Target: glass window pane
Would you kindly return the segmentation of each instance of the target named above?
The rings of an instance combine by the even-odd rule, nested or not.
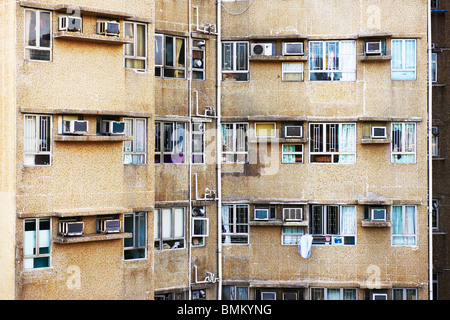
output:
[[[164,239],[171,238],[172,238],[172,213],[171,209],[162,209],[162,236]]]
[[[174,222],[174,237],[184,237],[184,209],[180,208],[176,208],[175,210],[174,208],[174,217],[175,221]]]
[[[136,46],[136,56],[141,57],[146,57],[146,29],[145,25],[139,24],[137,24]]]
[[[50,48],[51,36],[51,31],[50,33],[51,25],[51,21],[50,16],[51,18],[51,14],[50,12],[46,12],[40,11],[40,47],[43,47]]]
[[[135,39],[134,38],[134,25],[135,24],[126,22],[124,23],[125,29],[125,38]],[[132,56],[134,56],[134,44],[132,43],[130,43],[125,45],[125,55]]]
[[[163,39],[162,35],[155,35],[155,58],[155,65],[160,66],[164,65],[163,64]]]
[[[36,38],[36,11],[32,10],[26,10],[25,13],[25,44],[29,46],[35,46],[37,45]]]

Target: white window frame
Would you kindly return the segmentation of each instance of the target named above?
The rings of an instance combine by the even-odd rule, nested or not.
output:
[[[206,142],[205,138],[206,132],[206,123],[204,122],[194,122],[193,124],[192,122],[191,133],[191,160],[192,164],[205,164],[206,162]],[[202,150],[200,151],[194,151],[194,135],[199,136],[201,136]],[[194,160],[196,156],[201,156],[202,161],[201,162],[195,161]],[[203,130],[198,130],[202,125]],[[195,130],[195,126],[198,126],[197,130]]]
[[[276,300],[276,292],[272,291],[261,291],[261,300]]]
[[[124,118],[125,126],[125,131],[127,135],[132,137],[134,139],[131,141],[124,141],[123,146],[123,158],[124,164],[129,165],[147,165],[147,122],[145,118]],[[144,139],[142,140],[144,151],[134,151],[138,149],[138,138],[140,137]],[[142,160],[135,164],[131,159],[131,162],[125,159],[129,157],[132,159],[134,156],[138,156]],[[137,130],[138,126],[137,125],[138,122],[143,122],[144,133],[142,133]]]
[[[52,266],[52,243],[51,239],[52,229],[52,218],[34,218],[32,219],[25,219],[23,229],[24,234],[23,245],[23,268],[26,270],[34,270],[44,268],[48,268]],[[49,248],[49,253],[40,253],[38,249],[40,244],[42,244],[41,238],[44,238],[42,230],[40,230],[40,220],[48,220],[49,226],[48,234]],[[30,254],[26,254],[30,248],[28,248],[28,241],[26,240],[27,236],[25,229],[26,229],[26,222],[35,220],[35,227],[33,239],[34,248],[31,248],[34,252]],[[28,262],[26,262],[27,260],[34,263],[34,259],[38,259],[41,258],[48,258],[48,267],[43,267],[35,268],[34,265],[30,267]]]
[[[281,149],[282,147],[282,163],[285,164],[295,164],[304,163],[304,153],[303,144],[282,144]],[[285,160],[285,156],[291,156],[292,154],[295,158],[296,155],[301,155],[302,160],[298,162],[295,160],[294,162],[290,162]],[[284,146],[299,146],[301,147],[301,151],[292,151],[294,152],[284,150]]]
[[[249,150],[249,145],[248,141],[249,133],[249,123],[245,122],[237,122],[233,123],[222,123],[222,150],[223,148],[222,155],[223,155],[222,160],[223,163],[244,163],[248,162]],[[242,136],[244,145],[244,151],[237,150],[237,141],[238,137],[237,134],[237,130],[242,130],[237,126],[242,126],[246,127],[246,131],[245,136]],[[232,130],[231,138],[232,142],[231,143],[232,145],[227,147],[227,151],[225,150],[226,144],[226,138],[223,134],[223,130],[224,126],[228,126],[228,124],[232,126],[231,130]],[[228,156],[233,156],[233,161],[226,160]],[[239,161],[239,156],[244,157],[245,161]]]
[[[225,285],[221,288],[223,288],[222,295],[224,298],[224,300],[237,300],[238,290],[244,290],[246,293],[246,298],[243,300],[248,300],[249,298],[249,287],[246,287],[234,285]],[[230,294],[229,292],[230,299],[225,299],[226,297],[224,290],[227,289],[229,289]]]
[[[302,62],[286,62],[282,63],[282,81],[285,82],[303,82],[304,80],[304,63]],[[285,76],[289,74],[297,74],[301,75],[301,79],[299,80],[287,80]],[[302,67],[298,68],[302,70],[287,70],[289,65],[297,65]]]
[[[417,79],[417,43],[416,39],[392,39],[391,42],[391,47],[392,57],[393,55],[391,62],[391,79],[394,81],[412,81]],[[404,67],[406,63],[406,41],[414,41],[414,68],[406,68]],[[400,63],[403,67],[398,69],[394,69],[394,56],[393,49],[395,50],[393,45],[394,41],[401,41],[402,43],[402,54],[401,63]],[[394,72],[414,72],[414,78],[404,79],[394,79]]]
[[[125,21],[124,24],[124,28],[126,32],[127,29],[127,25],[132,25],[133,31],[133,44],[125,44],[124,47],[124,66],[127,70],[128,69],[147,70],[148,65],[147,60],[148,52],[147,45],[148,39],[147,24],[143,23],[135,22],[129,22]],[[137,53],[137,41],[140,39],[136,38],[138,25],[144,26],[144,33],[145,45],[144,43],[145,51],[145,56],[139,56]],[[126,64],[127,60],[139,60],[144,61],[144,68],[137,68],[127,67]],[[127,55],[126,52],[126,48],[131,45],[133,48],[133,54],[131,55]]]
[[[52,166],[53,124],[53,118],[51,115],[29,114],[25,114],[24,117],[24,166]],[[36,164],[35,162],[36,156],[40,155],[48,156],[49,158],[48,164]],[[29,124],[29,118],[34,120],[34,130]],[[34,163],[28,162],[27,158],[31,157],[29,156],[34,156]],[[41,134],[44,134],[43,130],[48,131],[49,137],[45,136],[42,138]],[[43,123],[43,118],[47,118],[46,126],[42,129]],[[41,143],[46,140],[48,140],[48,146]],[[31,140],[35,140],[34,143],[26,142],[31,139]],[[26,131],[31,130],[30,133]],[[29,135],[33,135],[30,137]]]
[[[236,82],[244,82],[249,81],[249,66],[250,46],[248,41],[222,41],[222,63],[221,61],[222,67],[222,80],[227,82],[226,74],[246,74],[246,80],[236,80]],[[238,57],[237,50],[240,45],[246,46],[246,68],[240,71],[237,67]],[[225,64],[225,59],[227,59],[225,47],[227,45],[231,45],[232,50],[232,54],[231,59],[228,63],[229,63],[229,67],[225,68],[226,62]]]
[[[339,300],[344,300],[345,297],[344,292],[346,290],[351,290],[355,292],[356,293],[354,295],[357,301],[358,297],[358,289],[356,288],[329,288],[315,287],[311,287],[310,290],[310,300],[314,300],[312,298],[312,294],[313,290],[318,290],[322,292],[323,301],[324,300],[329,300],[328,297],[329,296],[328,293],[329,290],[339,290]]]
[[[438,128],[437,126],[433,126],[432,141],[432,156],[435,157],[439,156],[439,139],[438,134],[434,134],[434,131],[437,130],[438,130]]]
[[[155,161],[155,163],[160,164],[183,164],[187,162],[186,158],[187,154],[186,149],[186,139],[188,135],[186,127],[188,125],[184,122],[174,122],[156,121],[155,124],[155,157],[158,156],[160,157],[159,163]],[[166,124],[171,125],[173,128],[171,140],[168,144],[171,144],[171,151],[166,151],[165,144],[165,133],[164,129]],[[169,162],[165,162],[165,157],[170,155],[172,159],[173,157],[182,156],[182,161]],[[177,138],[179,134],[182,139],[181,143],[177,143]],[[157,126],[159,126],[159,143],[156,134],[158,130]]]
[[[155,209],[154,234],[155,250],[161,251],[183,249],[186,247],[186,208],[182,207],[172,207],[168,208],[159,208]],[[170,220],[165,222],[164,211],[169,212]],[[182,235],[176,235],[176,229],[180,227],[181,222],[181,227]],[[177,216],[177,212],[182,211],[182,217],[180,222]],[[163,234],[166,227],[168,228],[169,234]],[[165,226],[166,222],[170,224],[169,227]],[[174,245],[170,247],[169,241]],[[159,246],[155,246],[157,242],[159,242]]]
[[[417,246],[417,230],[418,228],[417,223],[418,217],[417,206],[413,205],[396,205],[391,207],[391,218],[392,222],[391,233],[391,246],[407,246],[411,247]],[[408,228],[407,223],[409,222],[406,218],[406,207],[414,208],[414,212],[413,223],[414,224],[413,233],[411,234],[402,233],[394,234],[395,223],[394,218],[395,220],[394,211],[394,207],[401,207],[402,211],[401,212],[402,218],[401,216],[402,229],[404,233]],[[414,240],[414,244],[396,244],[394,240],[396,238],[410,238]]]
[[[254,125],[254,136],[257,138],[275,138],[277,135],[277,129],[276,122],[255,122]],[[274,132],[273,133],[272,135],[258,135],[258,131],[257,126],[260,125],[273,125],[273,129],[270,130]]]
[[[310,132],[309,133],[309,162],[317,164],[356,164],[356,123],[310,123],[309,128]],[[331,133],[327,131],[327,126],[335,126],[336,141],[340,140],[339,139],[338,134],[342,129],[342,125],[352,125],[354,129],[353,133],[354,137],[352,144],[353,149],[351,152],[333,151],[334,150],[339,149],[339,146],[331,148],[327,152],[327,136]],[[323,162],[313,161],[313,156],[321,156],[330,157],[331,161],[327,162]],[[349,162],[345,161],[340,163],[339,156],[346,156],[351,154],[353,157],[353,161]],[[314,140],[315,136],[315,132],[320,129],[321,126],[323,134],[320,141],[318,140]],[[336,162],[335,157],[338,156],[338,160]],[[331,143],[335,145],[337,143]]]
[[[417,124],[414,122],[396,122],[391,124],[391,163],[400,163],[413,164],[417,162]],[[399,162],[399,160],[394,160],[399,156],[406,156],[409,155],[414,155],[414,161],[408,162]],[[414,128],[414,136],[407,141],[407,136],[405,133],[407,129],[407,126],[411,126],[411,124]],[[399,126],[397,125],[401,125],[401,132],[400,141],[396,142],[397,141],[396,136],[394,133],[394,126]],[[413,151],[393,151],[396,145],[400,146],[401,150],[409,149],[413,146]]]
[[[191,61],[192,67],[192,72],[193,76],[192,79],[194,80],[203,81],[207,79],[205,79],[206,71],[205,73],[206,65],[206,41],[202,39],[192,39],[192,63]],[[203,62],[201,67],[194,66],[194,52],[200,52],[200,54],[203,57],[202,62]],[[201,42],[205,42],[205,45],[201,46],[197,44]],[[201,78],[194,76],[196,74],[201,74]]]
[[[131,228],[133,236],[131,238],[134,244],[131,246],[126,246],[125,244],[127,239],[131,239],[129,238],[125,238],[123,244],[123,257],[124,261],[128,261],[139,260],[147,259],[147,244],[148,222],[148,212],[135,212],[133,213],[124,215],[124,231],[129,229],[125,225],[125,217],[132,216],[133,225]],[[140,258],[128,259],[125,258],[125,252],[134,250],[144,250],[144,257]],[[136,218],[142,217],[140,216],[144,216],[144,239],[140,239],[139,235],[135,234],[135,230],[140,230],[139,226],[140,227],[141,220]],[[136,226],[136,219],[139,225],[137,228]]]
[[[299,242],[302,235],[306,234],[305,229],[305,227],[299,226],[283,226],[282,229],[281,240],[281,244],[284,245],[298,245]],[[298,232],[285,232],[289,230],[296,231]]]
[[[432,69],[431,67],[432,73],[432,78],[431,78],[433,83],[437,83],[438,72],[437,57],[437,53],[432,53],[431,55],[431,59],[432,59],[431,63]]]
[[[157,49],[161,49],[162,59],[162,64],[155,64],[155,69],[160,67],[160,75],[156,77],[171,79],[178,79],[183,80],[187,78],[187,69],[188,71],[187,64],[187,40],[185,37],[181,37],[173,35],[165,34],[155,34],[155,38],[160,36],[161,40],[161,48]],[[167,65],[166,57],[167,47],[167,38],[174,38],[174,44],[172,50],[173,63],[175,64],[176,50],[177,52],[176,40],[179,39],[183,40],[184,44],[184,66],[181,67],[177,66],[173,66]],[[177,71],[183,71],[183,77],[171,76],[165,76],[165,70],[174,70],[174,74]],[[157,48],[155,48],[155,59],[156,57],[156,52]],[[157,43],[155,40],[155,46]]]
[[[226,204],[222,206],[222,210],[228,210],[232,207],[232,221],[228,224],[231,226],[231,230],[229,232],[223,231],[222,234],[222,244],[243,245],[241,244],[247,245],[249,242],[249,227],[250,229],[249,220],[249,205],[245,204]],[[246,208],[247,213],[246,222],[242,223],[238,222],[237,217],[237,207]],[[246,242],[233,241],[231,237],[246,238]],[[245,226],[248,232],[238,232],[237,230],[239,226]],[[223,219],[225,219],[225,216],[222,212],[222,229],[224,229]]]
[[[355,82],[356,80],[356,40],[327,40],[325,41],[309,41],[309,81],[332,81]],[[338,59],[341,60],[340,55],[343,54],[341,48],[343,43],[348,43],[353,43],[354,49],[354,53],[351,54],[354,55],[354,64],[352,69],[342,69],[343,62],[339,61],[339,68],[333,67],[327,68],[325,61],[327,57],[327,53],[326,49],[328,44],[334,43],[339,46],[339,54]],[[322,46],[322,68],[320,69],[313,70],[312,63],[313,58],[314,60],[314,54],[311,46],[319,42]],[[330,80],[324,79],[326,80],[318,79],[320,80],[312,79],[311,74],[330,74]],[[345,74],[350,75],[354,75],[351,79],[345,80],[343,76]],[[338,73],[342,74],[342,78],[336,80],[335,75]]]
[[[53,15],[51,11],[42,10],[36,9],[26,8],[24,11],[24,32],[26,33],[30,30],[27,30],[26,11],[35,12],[36,16],[36,24],[35,28],[36,46],[31,46],[26,43],[27,36],[24,33],[24,56],[26,60],[33,61],[48,62],[52,62],[52,57],[53,35]],[[40,14],[44,12],[45,13],[49,13],[50,17],[50,47],[41,47],[40,42],[40,28],[37,27],[40,20]],[[49,60],[32,59],[31,57],[27,60],[27,50],[49,51]]]

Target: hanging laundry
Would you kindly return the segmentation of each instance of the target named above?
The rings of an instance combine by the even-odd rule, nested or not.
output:
[[[303,258],[309,258],[311,251],[311,249],[313,238],[311,235],[307,234],[301,236],[298,245],[298,251]]]

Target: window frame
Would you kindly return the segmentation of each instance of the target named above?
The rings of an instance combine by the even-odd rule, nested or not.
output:
[[[247,163],[249,155],[249,122],[228,122],[226,123],[222,123],[222,129],[221,127],[222,133],[222,163]],[[242,126],[246,129],[244,138],[244,147],[245,151],[237,151],[238,139],[237,134],[237,130],[242,130],[237,126]],[[224,149],[227,149],[226,145],[227,141],[226,137],[223,133],[224,133],[224,126],[229,126],[227,125],[232,125],[232,131],[231,140],[232,146],[227,148],[232,150],[228,151]],[[227,160],[229,155],[233,157],[233,161]],[[239,161],[240,156],[244,156],[244,161]]]
[[[255,138],[276,138],[277,134],[277,126],[276,122],[255,122],[254,125],[254,134]],[[273,125],[273,128],[269,130],[273,133],[271,134],[268,132],[268,134],[266,135],[258,135],[258,125],[264,125],[268,126]],[[263,131],[264,133],[264,130]]]
[[[223,300],[231,300],[229,301],[236,300],[249,300],[249,288],[248,286],[228,285],[224,285],[222,288],[222,292]],[[237,299],[238,297],[238,291],[241,290],[245,291],[246,296],[245,299]],[[226,288],[227,289],[229,290],[229,293],[224,292]],[[230,299],[227,298],[229,297]]]
[[[249,243],[250,223],[249,225],[250,217],[250,210],[248,204],[233,204],[224,204],[222,207],[222,222],[221,220],[222,228],[222,244],[227,245],[248,245]],[[225,217],[224,212],[225,209],[230,210],[228,209],[232,208],[232,221],[226,224],[231,226],[230,232],[226,232],[224,221]],[[246,222],[238,222],[237,211],[238,207],[246,209]],[[238,239],[246,238],[246,242],[240,242],[240,240],[236,241],[236,240],[233,241],[232,237],[238,237]],[[247,229],[247,232],[237,232],[238,227],[243,227]],[[227,212],[230,213],[230,211]]]
[[[194,164],[205,164],[206,162],[206,131],[205,126],[206,128],[206,122],[193,122],[191,128],[191,135],[190,133],[191,141],[191,163]],[[195,151],[194,150],[194,136],[201,136],[201,147],[202,151],[201,152]],[[204,126],[202,130],[196,130],[194,129],[197,124],[200,129],[200,126]],[[202,161],[200,162],[199,163],[196,159],[201,156]]]
[[[282,68],[282,82],[304,82],[304,63],[302,62],[283,62],[282,65],[281,70]],[[295,70],[293,71],[289,70],[285,70],[285,66],[289,66],[287,65],[301,65],[301,70]],[[285,76],[289,74],[297,74],[301,75],[301,79],[300,80],[294,79],[287,80]]]
[[[177,250],[186,248],[186,213],[187,211],[185,207],[162,207],[160,208],[155,208],[154,213],[155,213],[154,226],[154,246],[155,250],[160,251]],[[164,221],[163,210],[170,211],[170,225],[169,229],[170,233],[170,236],[164,236]],[[177,221],[176,210],[182,210],[182,236],[178,236],[175,234]],[[175,244],[170,247],[165,246],[166,243],[169,246],[168,242],[172,242]],[[177,242],[182,242],[182,246],[175,246]],[[157,247],[157,241],[159,244]]]
[[[124,44],[124,69],[143,70],[148,70],[148,64],[147,60],[148,54],[148,28],[147,24],[138,22],[128,21],[124,21],[124,25],[125,33],[127,29],[127,25],[133,25],[133,44]],[[144,36],[145,42],[144,46],[145,52],[145,56],[138,56],[137,51],[138,51],[137,47],[137,43],[139,39],[136,37],[138,25],[144,26]],[[139,68],[127,67],[127,60],[139,60],[144,61],[144,68]],[[133,49],[133,55],[126,55],[127,46],[132,45]]]
[[[285,246],[294,245],[298,245],[299,242],[301,237],[302,236],[306,234],[306,228],[302,226],[283,226],[281,229],[281,245],[287,245]],[[285,232],[289,230],[298,231],[296,232]]]
[[[286,144],[282,144],[281,147],[282,152],[281,155],[281,162],[284,164],[297,164],[304,163],[304,148],[303,144],[288,143]],[[299,146],[301,147],[301,151],[297,151],[295,150],[291,152],[292,151],[285,151],[284,147],[286,146],[292,146],[296,147]],[[285,160],[285,156],[294,156],[294,162],[287,161]],[[301,157],[301,161],[297,161],[297,156],[300,155]]]
[[[129,123],[132,122],[132,141],[124,141],[123,146],[123,161],[124,165],[147,165],[147,122],[147,118],[124,118],[123,120],[125,123],[125,131],[128,135],[129,129]],[[140,161],[140,163],[133,163],[133,159],[130,164],[125,162],[125,157],[130,155],[132,159],[134,155],[135,156],[143,156],[143,161]],[[138,140],[137,142],[139,136],[141,136],[143,145],[144,151],[136,151],[138,144]],[[145,123],[143,124],[144,132],[140,134],[137,129],[138,127],[137,125],[138,121],[142,121]],[[132,151],[126,151],[127,145],[131,145]]]
[[[52,238],[51,240],[52,232],[52,218],[33,218],[29,219],[25,219],[23,225],[23,270],[33,270],[45,268],[50,268],[52,265]],[[41,220],[48,221],[49,226],[48,233],[48,241],[49,245],[48,249],[48,253],[41,253],[36,249],[40,248],[41,241],[40,236],[42,236],[40,225]],[[35,225],[34,234],[33,240],[35,247],[30,249],[36,251],[32,254],[26,254],[27,250],[26,231],[26,223],[30,221],[34,221]],[[48,258],[48,265],[43,267],[35,267],[34,265],[35,259],[39,259],[41,258]],[[33,263],[33,267],[27,267],[26,260],[31,260]]]
[[[418,224],[417,226],[418,218],[417,205],[391,205],[391,218],[392,222],[391,233],[391,246],[397,246],[395,247],[403,246],[412,247],[417,246],[418,232]],[[406,218],[406,207],[414,208],[413,215],[414,213],[413,222],[413,234],[404,233],[408,231],[408,221]],[[401,207],[401,223],[402,233],[394,233],[395,223],[396,216],[394,211],[394,207]],[[413,244],[405,243],[407,244],[401,243],[395,243],[394,238],[411,238],[415,241]]]
[[[315,287],[311,287],[309,291],[310,293],[309,300],[329,300],[328,298],[329,296],[328,291],[331,290],[339,290],[339,300],[348,300],[343,298],[345,298],[345,290],[349,290],[354,291],[354,294],[355,300],[358,300],[358,290],[357,288],[345,287],[340,287],[336,288],[330,287],[331,288]],[[321,295],[323,299],[312,299],[314,289],[322,292]],[[329,301],[333,300],[335,299],[329,299],[331,300]]]
[[[193,38],[192,41],[191,51],[192,57],[192,78],[193,80],[204,81],[206,80],[205,76],[206,76],[206,40]],[[200,52],[200,54],[203,58],[201,59],[203,62],[201,67],[198,67],[194,66],[195,55],[194,52]],[[205,46],[200,46],[197,44],[201,42],[201,40],[205,42]],[[196,74],[201,74],[200,78],[193,76]]]
[[[186,149],[187,123],[185,122],[163,121],[155,121],[155,148],[154,152],[155,160],[155,164],[185,164],[186,162],[187,151]],[[172,125],[173,130],[172,131],[171,140],[167,142],[171,144],[171,151],[166,151],[166,143],[165,125]],[[171,162],[165,162],[166,156],[170,156]],[[181,143],[178,143],[177,137],[181,137],[182,139]],[[159,161],[156,160],[159,155]],[[178,155],[178,158],[175,156]],[[177,130],[181,130],[180,132]]]
[[[239,80],[241,79],[235,79],[231,82],[248,82],[250,79],[250,68],[249,64],[250,60],[250,46],[249,41],[221,41],[222,51],[222,58],[221,65],[222,77],[222,81],[226,82],[230,82],[225,76],[228,74],[233,75],[246,75],[245,79]],[[244,57],[245,61],[245,69],[239,70],[237,66],[238,56],[241,52],[240,50],[238,54],[239,45],[244,45],[246,48],[244,53],[246,57]],[[228,62],[225,47],[226,45],[231,45],[231,56]],[[226,61],[230,64],[229,69],[225,69]]]
[[[53,13],[50,11],[38,9],[30,8],[25,8],[24,11],[24,59],[29,61],[52,62],[52,57],[53,35]],[[41,13],[49,13],[49,30],[50,42],[49,47],[42,47],[40,41],[41,39],[40,28],[37,27],[40,20]],[[27,11],[34,12],[36,18],[35,25],[35,29],[36,45],[32,46],[26,43],[27,38],[27,21],[26,14],[27,16]],[[30,54],[30,58],[27,58],[27,50],[49,51],[49,60],[36,59],[32,59]]]
[[[417,300],[417,288],[392,288],[391,297],[392,295],[392,300]],[[408,299],[408,291],[413,291],[413,299]],[[396,297],[396,290],[401,295],[401,299],[395,299]],[[400,291],[402,292],[399,292]]]
[[[391,124],[391,128],[390,159],[391,164],[413,164],[417,163],[417,124],[414,122],[392,122]],[[397,141],[396,136],[394,133],[394,126],[401,125],[401,129],[400,146],[401,149],[407,149],[407,145],[406,136],[408,136],[403,133],[407,130],[407,125],[413,125],[414,131],[413,141],[411,141],[414,149],[414,151],[394,151],[394,148],[397,146],[396,141]],[[397,156],[408,156],[413,154],[414,160],[410,162],[399,162],[399,158],[395,160]]]
[[[309,69],[309,75],[308,77],[309,81],[314,81],[337,82],[335,81],[344,82],[356,82],[357,61],[356,60],[356,40],[314,40],[308,42],[309,52],[309,57],[308,61]],[[342,68],[341,57],[341,48],[342,44],[347,42],[353,44],[353,52],[354,58],[352,69],[346,70]],[[339,53],[337,62],[339,65],[338,69],[335,67],[327,68],[325,60],[328,55],[327,48],[330,44],[338,45],[338,49]],[[312,49],[312,45],[321,43],[321,54],[319,58],[320,60],[321,68],[317,69],[313,68],[313,59],[316,59]],[[330,74],[330,79],[313,79],[312,76],[316,74]],[[349,80],[342,80],[344,74],[355,75]],[[336,79],[336,74],[341,74],[340,78]]]
[[[156,60],[155,63],[155,77],[167,79],[178,79],[183,80],[187,79],[187,44],[187,38],[174,35],[162,34],[159,33],[154,35],[154,37],[161,37],[161,60],[162,64],[156,64]],[[176,40],[178,39],[183,41],[182,47],[184,46],[183,52],[184,58],[184,66],[180,67],[175,65],[175,60],[173,66],[166,64],[168,63],[166,58],[168,50],[167,49],[167,38],[172,38],[175,40],[172,42],[176,44],[172,48],[172,57],[176,57],[176,53],[177,49]],[[176,71],[183,71],[183,77],[171,76],[166,76],[166,70],[174,70],[174,75]],[[157,58],[156,51],[157,42],[155,38],[155,58]],[[159,76],[156,71],[159,67]]]
[[[53,119],[52,115],[36,114],[25,114],[23,120],[24,118],[24,132],[23,161],[23,165],[27,167],[44,166],[52,166],[53,160]],[[34,118],[35,125],[34,133],[30,132],[30,134],[35,135],[35,137],[27,137],[27,130],[31,130],[26,122],[28,122],[27,118]],[[40,155],[47,156],[49,160],[47,164],[36,164],[36,156]],[[49,137],[41,138],[41,134],[43,133],[42,125],[42,119],[47,117],[47,127],[43,130],[45,130]],[[36,139],[35,143],[34,150],[27,150],[28,146],[27,139]],[[34,164],[27,163],[26,157],[34,154]],[[43,140],[48,140],[47,142],[48,146],[45,147],[49,150],[39,150],[42,148]]]
[[[148,212],[132,212],[134,213],[124,214],[124,232],[128,232],[128,227],[126,224],[126,218],[132,217],[133,225],[131,230],[132,236],[131,238],[123,238],[123,260],[125,261],[140,260],[147,259],[147,250],[148,216]],[[126,258],[126,251],[133,251],[139,253],[142,249],[144,253],[144,257],[132,258]],[[140,234],[135,234],[136,230],[141,231],[141,221],[139,218],[143,216],[144,218],[144,232],[143,230],[144,239],[140,239]],[[127,246],[126,243],[128,239],[132,239],[133,246]],[[138,224],[138,226],[135,225]]]
[[[417,39],[391,39],[391,52],[392,56],[391,63],[391,80],[396,81],[412,81],[417,80]],[[407,60],[406,57],[406,41],[414,41],[414,68],[406,68],[405,65]],[[400,64],[402,67],[398,69],[394,69],[395,57],[394,50],[395,52],[394,42],[401,41],[402,45],[402,55]],[[393,73],[400,73],[403,72],[414,72],[414,78],[407,78],[395,77]]]
[[[328,122],[324,123],[309,123],[309,162],[316,164],[356,164],[356,123],[342,123]],[[339,150],[339,140],[341,139],[339,136],[339,132],[341,132],[344,125],[349,126],[349,125],[353,126],[353,138],[351,142],[353,149],[351,152],[333,151],[330,150],[336,149],[336,147],[327,151],[327,145],[334,144],[338,144],[337,148]],[[338,142],[331,143],[327,142],[332,138],[329,137],[330,131],[326,129],[329,126],[337,126],[335,132],[336,137],[334,138]],[[353,156],[353,162],[340,162],[340,156]],[[326,158],[330,157],[330,161],[313,161],[313,156],[321,156]],[[319,129],[319,138],[321,138],[321,141],[314,139],[316,135],[316,130],[315,129],[317,125]],[[321,151],[312,151],[318,149]],[[338,160],[335,160],[336,156]],[[320,137],[320,133],[322,134]]]

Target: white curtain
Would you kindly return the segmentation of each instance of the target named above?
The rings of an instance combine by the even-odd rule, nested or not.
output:
[[[342,224],[341,229],[341,234],[344,235],[356,235],[356,207],[354,206],[342,206],[341,213],[342,216],[341,221]]]
[[[355,124],[342,124],[338,127],[339,147],[339,152],[344,153],[354,153],[352,154],[344,154],[339,156],[339,163],[355,163],[355,156],[354,154],[356,149],[355,130]]]
[[[222,207],[222,229],[223,233],[230,233],[231,231],[229,221],[230,216],[229,215],[229,210],[232,209],[232,206],[229,206],[225,205],[223,206]],[[225,235],[225,239],[223,243],[231,243],[231,236],[229,235]]]
[[[342,76],[341,81],[356,81],[356,41],[340,41],[340,52],[339,56],[340,64],[340,70],[342,70]]]

